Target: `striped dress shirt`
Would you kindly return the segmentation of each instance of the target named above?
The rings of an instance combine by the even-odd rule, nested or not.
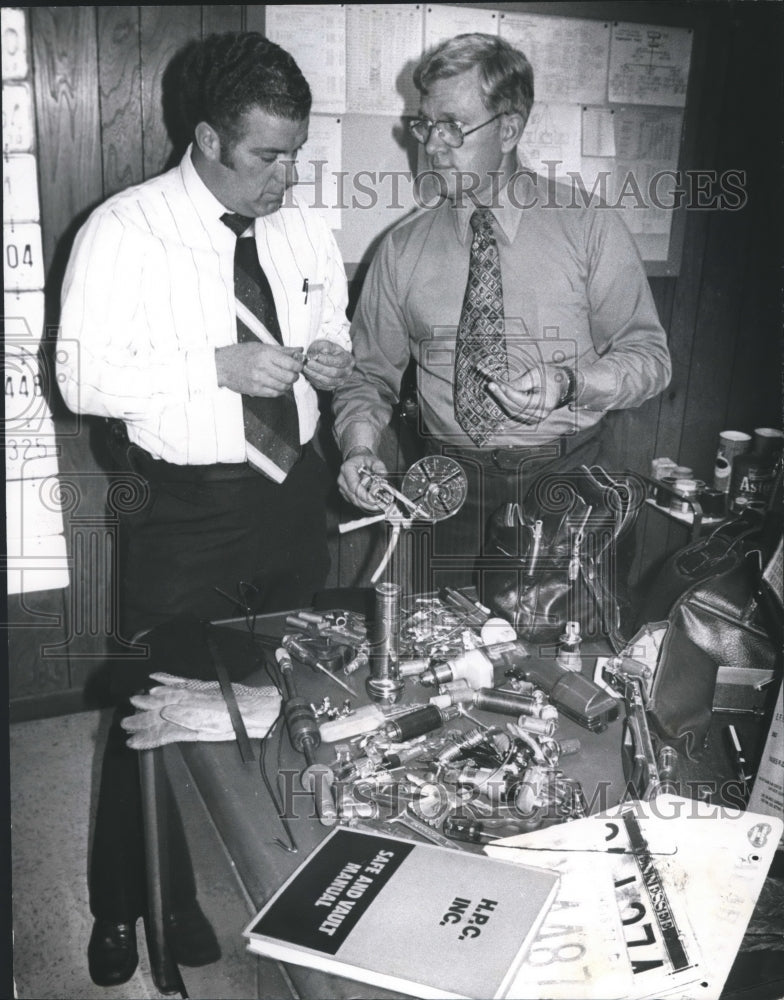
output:
[[[123,419],[131,441],[158,458],[177,464],[195,465],[245,461],[245,443],[241,394],[217,385],[215,349],[237,343],[234,283],[235,236],[220,219],[226,209],[202,182],[193,165],[189,147],[178,167],[112,197],[94,211],[77,236],[64,280],[57,368],[58,382],[67,406],[76,412]],[[255,237],[260,262],[270,282],[285,345],[305,348],[316,339],[328,339],[350,351],[346,278],[339,251],[327,223],[290,193],[279,212],[255,220]],[[318,397],[302,374],[294,385],[302,443],[311,440],[318,420]]]

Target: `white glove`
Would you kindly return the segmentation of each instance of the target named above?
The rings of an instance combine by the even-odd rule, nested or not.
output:
[[[203,681],[188,679],[165,673],[152,673],[150,678],[161,683],[146,694],[132,696],[131,703],[141,711],[122,720],[122,727],[129,733],[128,746],[137,750],[148,749],[169,743],[184,741],[226,741],[236,739],[228,710],[217,681]],[[280,693],[273,687],[252,687],[233,683],[232,688],[249,737],[260,738],[265,737],[279,716],[281,702]]]

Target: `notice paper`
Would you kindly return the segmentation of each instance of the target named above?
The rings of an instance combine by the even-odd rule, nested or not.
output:
[[[292,54],[311,88],[314,112],[341,113],[345,111],[345,77],[346,21],[345,7],[341,4],[325,5],[270,5],[265,8],[267,36]]]
[[[582,155],[588,157],[612,157],[616,156],[614,113],[612,109],[601,107],[584,107],[582,117]]]
[[[347,11],[347,106],[349,111],[371,114],[416,114],[420,97],[412,81],[412,71],[422,54],[423,12],[420,4],[388,4],[376,6],[348,6]]]
[[[581,167],[581,108],[577,105],[563,105],[536,102],[533,107],[519,146],[520,154],[526,166],[543,176],[548,176],[554,172],[558,176],[565,176],[568,171],[579,171]]]
[[[498,33],[499,14],[495,11],[464,6],[430,4],[425,6],[425,34],[424,47],[427,49],[458,34],[479,32],[494,35]]]
[[[669,109],[626,106],[615,110],[613,117],[616,154],[619,159],[632,160],[658,161],[672,168],[677,167],[683,120],[683,112]]]
[[[608,99],[612,103],[630,103],[684,107],[691,54],[692,33],[690,29],[626,23],[618,23],[613,26],[611,44]]]
[[[536,100],[600,104],[606,100],[610,33],[610,27],[607,21],[571,18],[543,15],[527,15],[503,13],[500,25],[500,35],[525,53],[534,70]]]
[[[780,684],[776,703],[764,749],[756,777],[753,784],[749,802],[749,809],[780,818],[784,818],[784,684]]]

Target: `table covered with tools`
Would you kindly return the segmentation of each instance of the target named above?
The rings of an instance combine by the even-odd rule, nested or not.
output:
[[[404,597],[400,586],[386,581],[369,590],[350,608],[335,603],[273,616],[240,618],[218,623],[176,622],[145,635],[154,669],[189,676],[188,658],[207,652],[220,665],[229,665],[233,689],[280,692],[279,714],[265,738],[253,735],[233,712],[235,730],[222,738],[171,737],[164,745],[141,753],[149,895],[148,942],[154,976],[160,989],[184,991],[189,997],[349,997],[398,995],[301,964],[287,964],[248,953],[243,932],[249,921],[336,826],[378,832],[476,854],[511,837],[567,828],[625,802],[654,802],[668,792],[707,804],[742,808],[745,791],[739,763],[722,731],[712,732],[708,755],[695,762],[653,744],[644,714],[645,650],[614,654],[601,639],[585,640],[567,630],[561,643],[550,646],[523,643],[466,588]],[[179,964],[167,940],[165,916],[181,884],[191,884],[219,942],[220,958],[203,965]],[[737,733],[747,747],[754,734],[748,719],[738,718]],[[584,945],[566,942],[557,954],[579,956]],[[600,977],[585,995],[602,995]],[[412,898],[410,919],[417,920],[417,902]],[[651,931],[651,948],[663,944]]]

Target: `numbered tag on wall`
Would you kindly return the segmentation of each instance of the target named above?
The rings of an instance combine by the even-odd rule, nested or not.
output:
[[[48,401],[51,390],[47,373],[47,367],[39,355],[38,348],[7,344],[4,357],[4,393],[5,419],[4,423],[6,439],[17,434],[43,434],[51,416]]]
[[[13,434],[5,433],[5,472],[7,481],[25,479],[42,479],[58,475],[58,459],[62,450],[56,439],[54,424],[52,418],[41,415],[34,435],[21,432]]]
[[[0,13],[0,22],[2,38],[2,80],[13,79],[24,79],[28,73],[27,40],[26,35],[25,14],[22,9],[4,7]]]
[[[36,223],[4,224],[4,283],[6,292],[39,290],[44,287],[44,274],[42,250],[41,227]]]
[[[27,84],[9,84],[3,83],[2,108],[3,149],[5,153],[28,152],[33,148],[34,127],[33,108],[31,90]]]
[[[36,158],[31,154],[10,154],[3,157],[3,222],[38,222],[40,217],[39,199]]]

